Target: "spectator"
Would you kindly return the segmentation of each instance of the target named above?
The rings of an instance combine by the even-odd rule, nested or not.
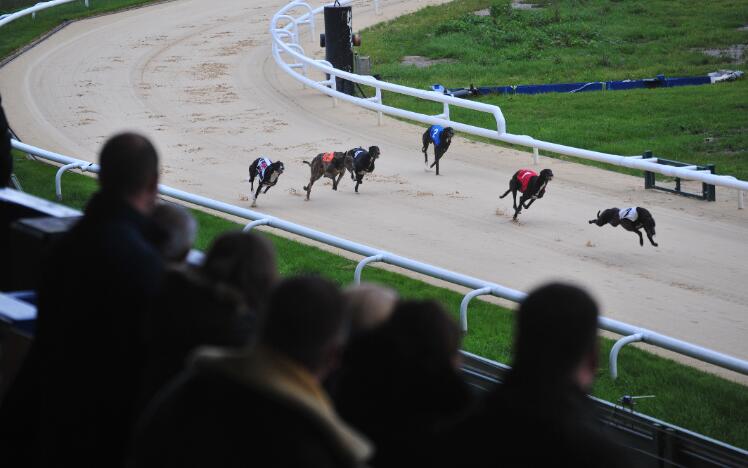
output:
[[[174,203],[162,202],[155,207],[151,215],[152,221],[160,231],[162,235],[156,242],[156,248],[161,254],[164,261],[168,263],[182,263],[186,260],[195,240],[197,232],[197,222],[187,209]]]
[[[417,447],[434,436],[437,430],[465,412],[471,400],[468,387],[462,380],[457,368],[460,334],[456,325],[439,304],[433,301],[407,301],[399,303],[388,321],[351,342],[345,353],[339,376],[336,405],[342,417],[372,440],[377,448],[371,464],[376,467],[405,466],[427,466],[409,455],[417,453]]]
[[[364,332],[373,328],[383,323],[390,317],[398,299],[398,295],[394,290],[374,284],[362,284],[352,286],[345,289],[343,293],[344,297],[345,310],[351,320],[351,330],[352,334],[356,334]]]
[[[549,284],[531,292],[519,308],[516,323],[513,366],[505,381],[490,394],[482,408],[449,431],[443,442],[449,441],[455,449],[448,455],[439,452],[437,465],[449,466],[456,462],[463,466],[486,467],[552,466],[603,467],[632,466],[622,448],[612,442],[595,416],[591,403],[585,394],[591,389],[597,369],[598,340],[597,335],[598,307],[586,292],[576,287],[562,284]]]
[[[273,288],[279,277],[277,267],[274,247],[266,238],[237,231],[225,234],[216,239],[210,248],[201,270],[205,276],[215,282],[229,285],[240,291],[247,306],[254,311],[262,310],[269,292]]]
[[[0,265],[4,266],[0,268],[0,291],[10,287],[12,275],[6,266],[10,264],[11,259],[10,240],[10,224],[13,217],[8,207],[0,202]],[[2,100],[0,96],[0,189],[11,185],[11,177],[13,164],[11,151],[9,127],[2,105]]]
[[[258,349],[232,352],[206,349],[197,355],[189,372],[163,394],[147,414],[136,438],[135,467],[219,466],[223,467],[256,466],[279,467],[344,467],[359,466],[371,451],[369,445],[337,417],[320,384],[334,364],[346,339],[347,325],[341,306],[341,296],[336,286],[322,279],[303,277],[282,281],[272,294],[267,311],[263,316]]]
[[[349,344],[355,342],[358,337],[384,323],[390,317],[398,299],[397,293],[392,289],[374,284],[358,284],[346,288],[343,293],[344,312],[351,322]],[[338,392],[338,384],[340,376],[340,369],[335,369],[327,378],[324,383],[325,388],[334,400]]]
[[[39,460],[26,460],[28,465],[37,462],[41,466],[121,466],[128,448],[139,375],[142,368],[144,349],[140,333],[144,315],[159,286],[162,267],[159,255],[147,239],[151,229],[147,216],[155,205],[158,177],[158,159],[155,149],[146,138],[126,132],[111,138],[102,149],[100,157],[100,191],[89,201],[83,218],[57,245],[42,267],[42,279],[39,291],[36,336],[27,364],[34,378],[25,380],[27,398],[24,404],[33,420],[33,410],[38,410],[38,437],[33,452],[23,454]]]
[[[0,188],[10,186],[13,167],[10,139],[9,125],[2,107],[2,99],[0,96]]]
[[[143,379],[143,393],[140,404],[145,405],[159,389],[183,370],[185,358],[196,348],[203,345],[238,347],[247,344],[256,328],[256,315],[265,302],[267,295],[278,278],[273,245],[263,237],[252,233],[232,232],[219,236],[208,251],[204,265],[198,271],[188,268],[176,268],[168,270],[165,276],[162,290],[147,321],[146,333],[149,351]]]

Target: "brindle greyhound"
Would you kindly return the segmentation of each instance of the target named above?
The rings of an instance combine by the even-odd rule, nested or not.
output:
[[[345,162],[347,157],[347,153],[341,152],[328,152],[318,154],[311,162],[303,161],[303,163],[310,166],[311,172],[310,181],[308,185],[303,187],[307,194],[305,200],[309,200],[311,190],[314,182],[323,176],[332,179],[333,183],[332,189],[336,191],[339,183],[346,170]]]

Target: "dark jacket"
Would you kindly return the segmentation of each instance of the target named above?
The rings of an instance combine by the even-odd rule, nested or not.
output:
[[[35,340],[23,372],[26,377],[18,384],[26,387],[26,408],[38,411],[35,437],[37,448],[29,457],[38,456],[41,466],[119,466],[124,459],[135,415],[133,411],[143,364],[144,349],[142,337],[143,318],[159,286],[162,270],[160,258],[148,241],[150,229],[147,219],[123,201],[98,193],[89,202],[84,217],[55,247],[50,256],[43,262]]]
[[[370,464],[375,467],[395,467],[428,466],[420,462],[419,446],[426,445],[442,427],[447,425],[467,411],[473,401],[468,387],[450,362],[443,362],[433,357],[414,355],[410,346],[399,344],[397,339],[381,329],[356,337],[350,344],[344,355],[341,369],[337,377],[334,399],[340,416],[374,442],[376,449]]]
[[[308,372],[290,360],[267,350],[261,349],[251,352],[228,353],[205,350],[197,357],[190,371],[159,396],[145,416],[137,434],[134,467],[221,467],[225,468],[254,466],[294,468],[349,467],[359,466],[370,454],[372,447],[336,416],[322,389]]]
[[[477,468],[487,467],[568,466],[581,468],[590,467],[631,467],[630,461],[623,447],[615,443],[612,434],[607,432],[596,416],[592,403],[586,395],[573,386],[555,386],[541,381],[525,384],[512,381],[511,375],[509,381],[497,387],[471,415],[445,432],[436,444],[441,448],[430,454],[435,458],[433,465],[447,467],[454,463]]]
[[[191,267],[183,267],[168,269],[164,276],[161,290],[157,295],[153,308],[146,319],[145,337],[147,348],[146,362],[143,377],[141,403],[143,409],[160,388],[172,380],[183,370],[186,358],[199,346],[241,347],[247,343],[253,328],[255,315],[246,308],[241,293],[231,287],[209,281]]]

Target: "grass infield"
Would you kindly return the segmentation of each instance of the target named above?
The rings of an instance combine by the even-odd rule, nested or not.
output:
[[[656,395],[656,398],[640,400],[637,411],[743,448],[748,448],[748,393],[743,386],[630,346],[625,348],[619,356],[619,380],[613,381],[609,375],[607,357],[613,342],[603,337],[600,342],[600,367],[593,395],[614,402],[623,395]],[[478,299],[472,301],[469,310],[470,330],[464,339],[463,348],[471,352],[501,362],[511,362],[513,316],[512,311]],[[280,271],[285,276],[302,273],[314,273],[327,277],[342,286],[352,283],[356,262],[314,247],[290,240],[263,229],[261,233],[272,241],[277,251]],[[393,287],[405,298],[430,298],[439,301],[457,320],[462,294],[451,290],[430,285],[404,275],[371,266],[364,271],[363,279]],[[16,152],[15,170],[25,191],[54,201],[54,179],[55,167],[26,159]],[[81,210],[97,187],[93,178],[74,173],[66,173],[63,177],[63,203]],[[240,229],[243,225],[197,210],[191,210],[200,224],[195,248],[205,250],[217,235],[225,231]]]
[[[623,395],[655,394],[657,398],[641,400],[637,407],[638,411],[743,448],[748,448],[748,393],[743,386],[629,346],[619,355],[619,379],[613,383],[609,376],[606,357],[612,345],[612,340],[601,339],[601,365],[593,395],[614,402]],[[499,98],[515,103],[516,115],[509,113],[511,107],[501,104],[513,133],[527,133],[539,138],[603,151],[624,152],[586,145],[571,138],[587,138],[597,142],[586,125],[572,123],[591,110],[599,110],[600,104],[594,96],[579,94],[576,107],[564,102],[563,113],[569,121],[566,126],[554,129],[561,100],[569,96],[554,95]],[[149,0],[92,0],[90,10],[78,2],[37,13],[37,20],[22,19],[4,27],[0,39],[0,57],[4,57],[65,21],[147,3]],[[510,362],[513,316],[509,310],[478,299],[472,302],[470,308],[470,332],[464,339],[463,347],[468,351],[502,362]],[[268,232],[261,232],[275,244],[281,273],[285,276],[300,273],[318,273],[342,285],[352,282],[355,262],[320,249],[286,239]],[[418,16],[426,13],[445,16],[440,20],[449,21],[495,2],[472,0],[462,0],[443,8],[430,8],[405,18],[420,24],[389,22],[367,31],[365,39],[372,47],[365,50],[375,58],[375,69],[382,70],[384,62],[377,58],[374,47],[393,48],[389,64],[394,71],[402,68],[394,63],[400,54],[396,46],[403,36],[433,30],[433,18]],[[430,285],[403,275],[373,267],[365,269],[364,280],[381,283],[394,288],[405,298],[431,298],[440,301],[456,318],[462,295],[451,290]],[[21,153],[14,152],[15,170],[26,192],[54,201],[54,179],[55,167],[26,159]],[[745,159],[746,137],[737,130],[746,128],[746,96],[745,81],[726,86],[743,86],[742,92],[724,98],[724,102],[744,111],[738,115],[721,116],[720,122],[733,131],[727,139],[714,135],[720,145],[731,144],[741,148],[734,160]],[[96,180],[79,174],[68,173],[63,176],[63,203],[81,210],[96,187]],[[205,250],[217,234],[242,227],[231,220],[192,210],[200,225],[196,247]],[[559,3],[559,15],[565,15],[570,2],[581,11],[590,6],[618,8],[618,2],[575,1]],[[620,114],[648,116],[657,111],[646,104],[649,95],[630,92],[638,99],[641,113],[623,109]],[[444,79],[458,70],[441,69],[442,77],[419,77],[424,83],[439,82],[448,86],[461,86],[469,83],[453,83]],[[619,5],[625,9],[650,8],[643,2],[631,0]],[[534,131],[535,127],[544,131],[565,133],[570,139],[565,140]],[[419,43],[411,43],[412,50],[402,55],[437,55],[421,52]],[[712,116],[702,115],[703,128],[716,128]],[[414,86],[410,76],[389,77],[386,78]],[[641,144],[647,146],[657,133],[653,131],[642,136]],[[541,82],[532,74],[532,83],[557,81],[555,76]],[[527,126],[536,126],[526,130],[520,130],[521,117]],[[593,77],[572,79],[609,79],[609,75]],[[691,134],[700,135],[701,127],[692,127]],[[456,48],[453,55],[461,56],[465,50]],[[671,73],[670,69],[651,69],[655,72]],[[609,128],[619,124],[612,115]],[[18,0],[19,7],[35,3]],[[607,56],[616,63],[617,57],[612,52]],[[475,84],[501,84],[474,80]],[[662,119],[668,118],[669,112],[662,111]],[[633,144],[630,137],[620,144]],[[652,145],[645,148],[657,151],[659,147]],[[550,123],[543,119],[550,115],[554,120]],[[678,91],[657,89],[657,93]],[[689,103],[682,103],[683,109],[690,109]],[[691,97],[695,104],[703,98]],[[700,8],[711,8],[710,4],[702,4]],[[623,122],[636,119],[620,117]],[[719,1],[714,4],[740,3]],[[640,122],[641,127],[648,127],[647,122]],[[399,32],[385,29],[394,26]],[[716,161],[721,171],[725,166]],[[543,105],[527,105],[538,101]],[[391,46],[380,41],[392,41]],[[649,2],[660,5],[661,1]]]
[[[508,0],[461,0],[443,5],[432,6],[364,30],[359,54],[370,56],[372,72],[384,80],[421,89],[437,83],[447,87],[515,85],[651,78],[660,73],[670,77],[703,75],[720,69],[745,70],[745,65],[732,60],[729,47],[748,43],[748,8],[743,0],[715,0],[708,2],[679,0],[527,0],[541,7],[528,10],[512,9]],[[693,163],[716,163],[717,172],[748,180],[748,77],[735,82],[689,87],[564,94],[485,96],[479,101],[500,106],[506,119],[508,132],[575,147],[623,155],[639,155],[648,150],[661,157]],[[387,92],[383,94],[384,103],[427,114],[441,114],[441,105]],[[451,111],[452,119],[495,130],[495,123],[491,115],[454,107]],[[420,56],[443,62],[424,68],[400,63],[403,56]],[[580,159],[583,163],[634,174],[641,172]],[[488,15],[479,17],[475,12],[482,10]],[[703,53],[708,48],[715,56]]]

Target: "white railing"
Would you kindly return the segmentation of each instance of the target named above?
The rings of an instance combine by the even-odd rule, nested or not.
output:
[[[601,162],[623,167],[658,173],[666,176],[692,180],[738,190],[738,207],[742,208],[743,191],[748,191],[748,181],[739,180],[732,176],[712,174],[708,171],[685,167],[676,167],[658,164],[656,158],[644,159],[640,156],[623,156],[582,149],[535,139],[526,135],[507,134],[505,120],[500,108],[496,106],[453,97],[436,92],[411,88],[378,80],[371,76],[358,75],[334,68],[326,61],[307,57],[300,42],[301,35],[299,26],[303,24],[314,25],[315,15],[323,11],[324,6],[313,9],[306,2],[292,1],[280,9],[271,20],[272,52],[277,65],[289,75],[306,86],[333,97],[333,106],[338,99],[378,112],[379,124],[383,113],[424,123],[450,126],[459,131],[508,143],[532,148],[536,165],[539,150]],[[382,90],[393,92],[443,104],[443,113],[436,115],[425,115],[383,104],[381,97]],[[496,121],[496,130],[479,127],[452,120],[449,113],[450,105],[492,114]],[[375,97],[367,98],[348,95],[335,89],[335,77],[375,88]],[[317,81],[308,77],[310,68],[329,75],[329,79]],[[305,13],[297,17],[291,15],[292,10],[304,8]],[[342,0],[341,5],[351,4],[353,0]],[[284,54],[294,61],[288,64],[284,59]]]
[[[460,307],[460,324],[463,331],[467,333],[467,307],[471,299],[480,295],[491,295],[519,303],[526,297],[526,293],[490,282],[437,267],[371,247],[334,236],[254,211],[186,192],[159,184],[159,191],[162,195],[251,221],[245,227],[245,231],[260,225],[265,225],[364,256],[358,264],[354,274],[354,281],[359,282],[363,268],[369,263],[382,262],[472,289],[464,298]],[[642,328],[604,317],[599,318],[599,328],[624,336],[615,345],[609,356],[612,377],[617,378],[617,358],[619,350],[626,344],[637,341],[646,343],[748,376],[748,361],[743,360],[679,340]],[[66,171],[75,169],[97,173],[100,167],[93,163],[63,155],[22,143],[15,139],[11,139],[12,148],[61,165],[55,177],[57,198],[62,198],[62,176]],[[413,93],[428,93],[425,98],[445,103],[445,115],[431,117],[405,112],[417,116],[419,121],[438,123],[443,121],[442,117],[449,118],[447,105],[453,104],[478,110],[485,105],[461,100],[455,104],[452,97],[412,89]],[[334,80],[326,86],[322,86],[327,94],[344,99],[359,99],[334,91]],[[54,6],[76,0],[57,0],[10,15],[17,19],[22,12],[30,13],[33,8]],[[374,80],[380,87],[377,91],[381,103],[381,89],[391,90],[405,88]],[[289,37],[292,33],[273,30],[274,56],[280,53],[275,44],[276,37]],[[367,79],[334,69],[327,64],[323,66],[337,76]],[[495,106],[497,119],[497,128],[501,128],[500,110]],[[390,113],[390,109],[399,110],[379,105],[378,111]],[[484,131],[488,130],[463,124],[459,127],[452,123],[455,128],[471,127]],[[291,21],[297,30],[302,18]],[[281,47],[289,52],[293,47],[284,43]],[[300,6],[302,2],[288,4],[285,8]],[[0,23],[0,27],[8,22],[5,17]],[[280,12],[273,19],[274,26],[278,16]],[[297,44],[294,48],[304,50]],[[298,68],[303,68],[304,64],[298,64]]]
[[[463,331],[467,333],[467,307],[470,300],[479,295],[491,295],[518,303],[524,300],[526,293],[480,279],[427,264],[392,253],[334,236],[258,212],[176,189],[165,185],[159,185],[159,191],[162,195],[223,213],[239,217],[250,221],[245,227],[245,232],[261,225],[272,227],[350,252],[363,256],[354,271],[354,282],[360,282],[361,274],[365,265],[376,262],[385,263],[465,287],[470,288],[471,292],[467,293],[460,306],[460,324]],[[604,317],[599,318],[599,328],[624,336],[616,344],[610,354],[610,365],[612,378],[617,378],[617,356],[622,346],[633,341],[640,341],[743,374],[748,376],[748,361],[743,360],[673,338],[642,328]],[[12,146],[21,151],[63,165],[56,176],[56,192],[61,196],[61,174],[66,170],[78,170],[98,173],[99,165],[44,150],[12,139]]]
[[[81,0],[55,0],[51,1],[38,3],[35,5],[11,14],[3,15],[0,19],[0,27],[1,27],[17,19],[30,14],[33,16],[38,11],[64,4]],[[89,7],[89,0],[85,0],[85,6]]]

